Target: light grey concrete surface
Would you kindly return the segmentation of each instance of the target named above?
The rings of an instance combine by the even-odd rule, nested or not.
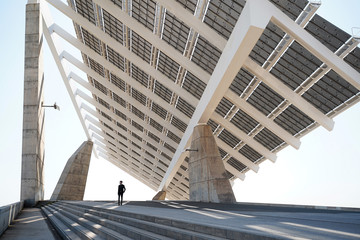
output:
[[[191,147],[189,161],[189,189],[190,201],[212,202],[223,203],[234,203],[236,200],[231,186],[221,157],[210,125],[197,125],[194,129],[192,136]]]
[[[86,184],[90,162],[91,155],[93,144],[91,141],[85,141],[74,153],[69,159],[66,164],[58,182],[51,197],[51,200],[76,200],[80,201],[83,200]]]
[[[36,205],[37,201],[43,200],[44,194],[43,177],[44,155],[44,108],[42,108],[43,97],[43,85],[44,81],[42,45],[43,41],[41,12],[39,3],[28,3],[26,7],[25,47],[24,68],[24,93],[23,116],[22,162],[21,183],[21,195],[20,199],[24,201],[25,207],[31,207]]]
[[[2,240],[50,240],[57,239],[53,234],[45,220],[39,208],[24,208],[21,212],[17,219],[16,218],[13,222],[0,238]]]
[[[166,196],[166,191],[159,191],[153,198],[152,200],[165,200]]]
[[[230,204],[218,204],[210,203],[163,201],[133,202],[127,202],[122,206],[117,206],[116,202],[91,202],[85,201],[80,203],[89,206],[128,212],[142,214],[192,223],[229,229],[260,234],[281,239],[332,239],[336,240],[343,239],[360,239],[360,209],[351,209],[335,210],[317,209],[317,207],[311,207],[275,205],[249,204],[242,203]]]
[[[336,209],[324,207],[307,206],[243,203],[227,204],[205,203],[199,202],[177,201],[129,201],[120,206],[114,201],[64,201],[73,204],[81,204],[88,210],[94,207],[98,210],[105,209],[113,214],[121,216],[124,212],[148,217],[150,216],[155,217],[154,221],[158,223],[174,222],[173,226],[187,225],[205,229],[224,229],[228,231],[235,231],[250,235],[254,237],[248,239],[257,239],[256,236],[260,236],[273,239],[343,239],[360,239],[360,209],[348,209],[346,208]],[[29,210],[25,208],[19,217],[9,228],[0,239],[53,239],[57,236],[53,236],[39,209],[34,208]]]
[[[19,213],[23,208],[24,202],[19,202],[15,203],[0,207],[0,236],[1,236],[11,223],[16,218]]]

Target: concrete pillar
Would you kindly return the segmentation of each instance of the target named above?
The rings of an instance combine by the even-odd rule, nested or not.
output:
[[[191,148],[189,149],[190,153],[189,168],[189,181],[190,201],[212,202],[219,203],[231,203],[236,202],[236,200],[229,181],[227,177],[226,171],[210,126],[205,124],[203,125],[197,125],[194,129],[192,136]]]
[[[24,202],[24,207],[30,207],[35,205],[39,200],[43,200],[44,194],[43,172],[44,158],[44,110],[41,106],[43,99],[43,83],[44,79],[43,68],[43,62],[42,45],[43,39],[40,8],[40,3],[28,3],[26,7],[25,47],[24,72],[24,94],[23,117],[23,131],[22,154],[21,190],[21,198]]]
[[[166,196],[166,191],[159,191],[153,198],[152,200],[165,200]]]
[[[89,167],[91,155],[93,144],[91,141],[85,141],[75,152],[69,159],[62,173],[50,200],[75,200],[82,201],[84,195]]]

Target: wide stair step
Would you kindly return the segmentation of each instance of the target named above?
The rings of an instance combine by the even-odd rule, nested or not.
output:
[[[43,206],[45,207],[41,207],[41,208],[43,212],[47,217],[62,239],[101,239],[94,233],[70,219],[52,207],[48,206]]]
[[[64,201],[60,201],[42,208],[44,212],[48,217],[61,236],[65,239],[137,239],[143,240],[162,239],[175,239],[206,240],[211,239],[215,240],[224,239],[261,239],[268,240],[273,238],[256,233],[247,231],[240,231],[232,228],[220,227],[213,225],[207,225],[203,223],[197,223],[171,218],[153,216],[132,211],[125,208],[117,207],[113,209],[88,205],[81,202]]]
[[[151,216],[133,213],[110,210],[96,207],[90,208],[88,206],[64,203],[59,203],[64,208],[68,207],[68,210],[75,209],[83,214],[82,215],[98,223],[107,227],[118,231],[116,227],[118,223],[125,224],[139,230],[141,229],[145,231],[154,233],[159,234],[155,239],[197,239],[201,240],[210,239],[218,240],[224,238],[220,238],[199,232],[187,230],[180,227],[185,223],[178,224],[174,223],[173,220],[169,220],[164,218],[153,217]],[[188,227],[192,224],[186,223],[185,222],[186,227]],[[175,227],[170,225],[177,225]]]
[[[55,204],[51,207],[62,213],[67,217],[88,229],[104,239],[125,239],[123,240],[132,239],[142,239],[146,240],[163,239],[169,239],[155,233],[150,232],[142,230],[132,226],[109,220],[105,218],[94,215],[86,212],[85,209],[79,208],[75,206],[63,204]]]
[[[66,235],[70,230],[74,232],[79,239],[150,239],[173,239],[206,240],[211,239],[215,240],[224,239],[272,239],[262,236],[259,238],[254,238],[254,235],[229,229],[225,229],[213,226],[182,221],[161,217],[151,216],[127,211],[119,209],[108,209],[86,205],[79,202],[72,202],[60,201],[42,208],[44,212],[49,218],[51,222],[59,232],[64,239],[77,239]]]

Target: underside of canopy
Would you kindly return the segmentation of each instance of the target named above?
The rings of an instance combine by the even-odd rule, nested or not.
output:
[[[95,152],[154,190],[166,190],[168,199],[189,199],[188,150],[193,129],[199,122],[211,125],[229,179],[239,178],[243,180],[247,171],[257,172],[261,163],[267,159],[276,162],[276,153],[289,145],[297,150],[300,146],[300,138],[319,126],[331,130],[334,124],[332,118],[358,102],[360,98],[360,52],[357,39],[338,28],[315,13],[320,4],[303,0],[295,1],[271,0],[156,0],[70,0],[66,3],[59,0],[45,0],[40,3],[43,9],[44,32],[46,39],[88,138],[94,142]],[[73,21],[74,33],[69,32],[51,17],[48,5]],[[79,57],[64,46],[69,46],[80,51]]]

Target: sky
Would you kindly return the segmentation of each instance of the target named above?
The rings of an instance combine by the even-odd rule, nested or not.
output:
[[[244,182],[238,179],[234,182],[233,189],[238,202],[249,202],[291,204],[348,207],[360,207],[360,103],[359,103],[334,118],[335,128],[330,132],[320,127],[301,138],[301,145],[299,151],[289,146],[277,154],[277,161],[273,163],[267,160],[260,165],[259,173],[248,172]],[[0,16],[0,28],[3,34],[0,39],[1,57],[0,102],[0,206],[19,201],[20,197],[21,166],[23,90],[24,48],[25,0],[5,1],[2,5],[3,10]],[[45,109],[45,199],[49,199],[68,159],[79,146],[87,139],[49,50],[45,43],[44,50],[45,84],[44,90],[45,98],[45,104],[52,104],[56,102],[62,110]],[[92,156],[88,176],[84,200],[115,200],[117,196],[117,187],[119,180],[123,180],[127,190],[124,196],[124,200],[151,200],[156,192],[144,185],[104,159]],[[322,5],[317,13],[345,31],[352,34],[352,27],[360,27],[360,0],[322,0]]]

